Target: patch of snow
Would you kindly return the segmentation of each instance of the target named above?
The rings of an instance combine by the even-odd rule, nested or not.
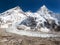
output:
[[[0,28],[8,28],[8,25],[6,24],[2,25],[1,24]]]
[[[49,32],[50,30],[45,27],[43,28],[41,28],[40,31],[43,32]]]

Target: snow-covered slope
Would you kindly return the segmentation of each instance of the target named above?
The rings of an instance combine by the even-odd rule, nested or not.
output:
[[[54,17],[56,17],[53,12],[48,9],[44,4],[37,12],[38,13],[44,18],[49,20],[49,19],[57,21],[56,22],[56,24],[58,24],[58,20],[56,19],[59,19]]]
[[[8,29],[8,25],[11,25],[9,24],[14,25],[18,22],[20,23],[20,22],[26,18],[26,16],[24,12],[20,9],[21,8],[17,6],[17,7],[11,9],[6,11],[6,12],[1,13],[0,16],[0,21],[1,19],[0,23],[2,28],[5,28],[7,26]],[[2,26],[2,24],[3,24],[3,25]],[[4,25],[5,25],[5,26],[4,27]]]
[[[20,27],[18,28],[20,31],[22,25],[24,25],[25,30],[26,28],[29,28],[29,30],[36,30],[36,31],[49,32],[50,30],[52,30],[52,29],[56,29],[58,25],[59,27],[58,18],[56,18],[55,13],[53,13],[53,12],[47,9],[47,7],[44,5],[37,12],[34,13],[33,12],[30,12],[28,11],[28,12],[23,12],[21,9],[18,5],[17,7],[10,9],[0,14],[0,26],[1,28],[9,28],[9,27],[13,27],[14,29],[15,27]],[[27,30],[28,30],[28,29]]]
[[[54,13],[48,9],[47,8],[44,4],[38,11],[34,13],[30,12],[26,12],[27,16],[28,15],[30,16],[28,17],[20,23],[24,25],[25,25],[34,29],[34,30],[38,30],[46,32],[49,32],[51,30],[56,30],[54,29],[58,28],[59,24],[58,22],[59,22],[58,18],[56,17],[55,13]]]

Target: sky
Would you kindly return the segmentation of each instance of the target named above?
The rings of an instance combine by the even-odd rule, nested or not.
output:
[[[21,6],[19,7],[24,11],[29,11],[30,9],[31,12],[35,12],[40,9],[41,6],[46,5],[47,8],[52,11],[56,13],[60,13],[60,0],[0,0],[0,13],[1,13],[9,9],[13,8],[17,6]]]

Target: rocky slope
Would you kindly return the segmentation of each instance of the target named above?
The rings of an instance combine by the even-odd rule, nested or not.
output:
[[[23,36],[11,33],[9,33],[3,30],[6,30],[4,29],[0,29],[0,45],[60,45],[60,38],[59,37],[55,38],[55,37],[53,38],[49,37],[51,38],[47,38],[35,37],[31,37]]]

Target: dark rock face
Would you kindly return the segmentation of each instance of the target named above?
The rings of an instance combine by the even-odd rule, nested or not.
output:
[[[48,28],[50,28],[51,25],[47,22],[44,22],[44,25]]]
[[[45,26],[50,29],[56,31],[60,31],[60,25],[57,25],[53,19],[50,24],[49,21],[45,22],[44,23]]]
[[[59,26],[56,24],[55,20],[48,20],[47,18],[46,21],[42,23],[39,23],[38,26],[37,25],[38,22],[36,22],[37,18],[34,17],[29,17],[21,22],[21,24],[25,25],[32,28],[31,29],[33,29],[37,27],[37,29],[39,28],[40,29],[41,27],[45,27],[49,29],[52,31],[53,29],[54,31],[60,31],[60,26]],[[40,21],[39,22],[40,22]]]
[[[3,21],[0,17],[0,23],[3,23]]]
[[[36,27],[37,23],[36,24],[35,18],[32,17],[28,17],[28,18],[21,22],[21,24],[25,25],[32,28]]]
[[[54,30],[58,32],[60,31],[60,26],[57,26]]]
[[[54,20],[51,20],[51,22],[47,21],[48,22],[44,22],[44,24],[47,28],[52,29],[56,28],[55,27],[56,25],[57,27],[57,25]]]

